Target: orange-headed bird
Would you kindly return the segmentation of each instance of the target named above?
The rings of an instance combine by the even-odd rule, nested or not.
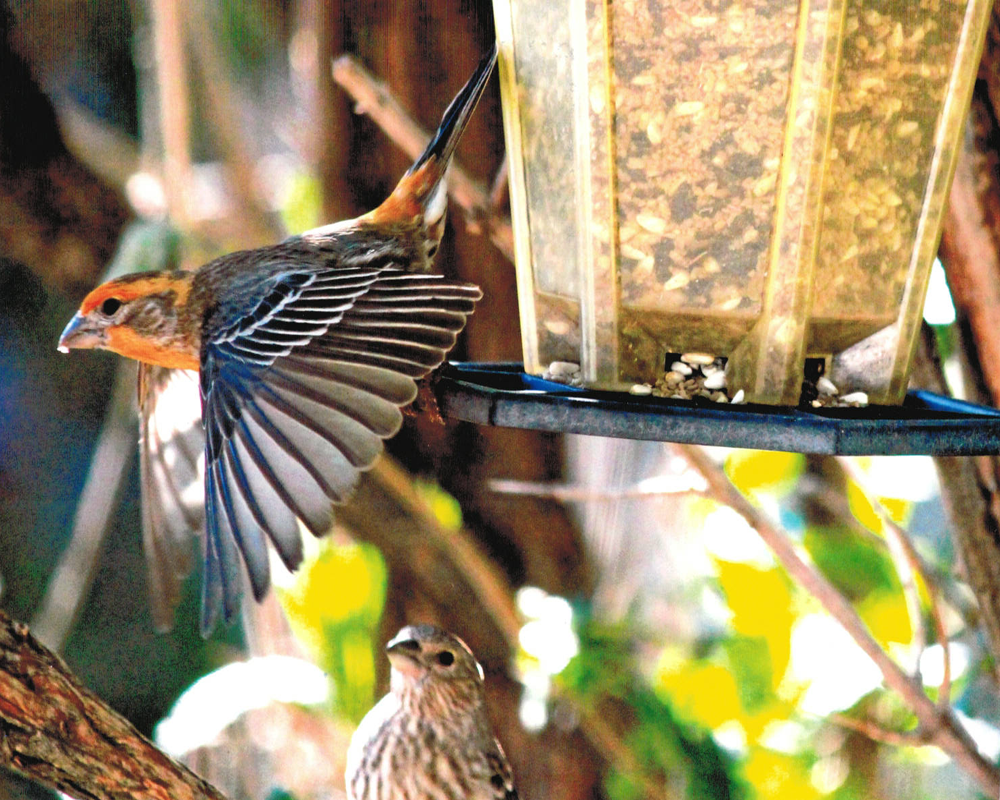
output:
[[[380,207],[360,217],[315,229],[276,245],[224,255],[195,270],[132,274],[103,284],[88,294],[60,337],[59,350],[102,348],[139,361],[144,544],[151,571],[154,617],[159,628],[168,628],[188,564],[190,535],[201,528],[201,515],[192,513],[184,491],[189,478],[204,469],[204,567],[201,630],[208,636],[221,613],[228,622],[238,609],[245,566],[253,594],[259,601],[270,585],[267,539],[290,570],[299,566],[303,555],[296,517],[316,536],[329,531],[333,504],[347,499],[361,471],[371,467],[403,421],[400,409],[415,399],[418,381],[441,364],[482,294],[478,287],[427,273],[443,233],[447,201],[444,176],[456,145],[482,93],[497,57],[494,47],[450,105],[429,145]],[[198,464],[202,430],[193,430],[169,443],[157,418],[177,412],[170,393],[196,370],[200,390],[204,464]]]

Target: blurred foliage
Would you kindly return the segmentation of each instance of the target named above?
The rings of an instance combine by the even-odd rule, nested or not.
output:
[[[833,710],[896,732],[914,731],[917,721],[909,709],[877,679],[864,682],[854,674],[865,658],[844,634],[828,641],[801,638],[800,629],[826,619],[816,600],[800,589],[780,566],[747,549],[739,559],[713,551],[702,585],[719,600],[719,612],[699,621],[694,637],[658,641],[642,635],[645,624],[631,612],[616,623],[594,617],[583,599],[573,604],[572,619],[579,651],[553,679],[561,696],[607,721],[629,753],[625,759],[610,754],[603,789],[609,800],[648,798],[651,785],[662,785],[667,797],[743,800],[861,800],[877,795],[917,800],[928,795],[912,774],[934,776],[944,762],[936,749],[924,747],[897,748],[874,744],[811,709],[809,694],[818,691]],[[356,722],[373,700],[372,648],[385,593],[385,568],[376,551],[367,546],[325,543],[282,599],[302,639],[309,643],[336,685],[336,713]],[[913,500],[870,496],[852,482],[844,490],[855,519],[815,524],[801,517],[791,526],[818,568],[851,601],[880,644],[905,660],[913,656],[914,621],[910,619],[903,589],[887,547],[877,505],[902,524],[916,513]],[[726,472],[755,501],[791,520],[807,467],[801,455],[741,451],[727,457]],[[434,483],[420,483],[417,490],[438,521],[448,529],[463,524],[458,502]],[[984,675],[980,665],[954,674],[953,696],[960,706],[969,686]],[[693,498],[694,522],[708,525],[718,507],[712,500]],[[908,776],[899,792],[879,794],[895,771]],[[801,660],[801,647],[826,648]],[[747,528],[728,532],[737,538],[757,535]],[[921,613],[927,616],[929,596],[920,592]]]
[[[417,479],[414,484],[417,491],[431,513],[440,525],[447,530],[457,530],[463,525],[463,518],[461,506],[455,497],[446,491],[438,483]]]
[[[317,662],[330,676],[334,689],[332,695],[336,712],[357,724],[374,703],[376,674],[374,656],[378,626],[385,600],[387,580],[385,563],[378,549],[371,545],[339,543],[332,538],[321,541],[317,554],[308,558],[296,575],[291,587],[278,592],[297,637],[310,649]]]
[[[321,224],[322,204],[322,188],[318,179],[307,172],[296,172],[289,182],[289,186],[280,210],[280,214],[285,230],[291,235],[300,234]]]
[[[587,619],[578,629],[580,652],[557,677],[560,687],[587,708],[602,714],[610,699],[625,706],[633,717],[625,741],[642,772],[656,781],[676,781],[680,775],[686,780],[685,796],[694,799],[740,800],[747,797],[746,789],[734,776],[734,761],[704,730],[680,720],[671,705],[639,677],[639,660],[632,643],[633,629],[629,624],[608,625]],[[609,770],[604,786],[611,800],[637,800],[646,796],[642,783],[618,766]]]
[[[135,220],[125,226],[115,254],[102,280],[110,280],[134,272],[170,270],[179,268],[181,258],[182,237],[179,231],[165,221]]]
[[[725,471],[732,483],[743,493],[752,498],[764,492],[780,495],[786,494],[793,489],[797,480],[804,470],[805,458],[802,454],[767,451],[741,450],[730,453],[725,462]]]
[[[657,691],[687,723],[710,731],[727,727],[746,740],[746,751],[738,772],[747,785],[747,798],[810,798],[820,796],[810,781],[811,758],[807,752],[784,753],[762,744],[773,724],[786,719],[794,713],[798,690],[782,686],[790,658],[792,627],[803,605],[796,602],[792,586],[783,571],[715,559],[719,588],[731,611],[730,628],[709,645],[705,653],[686,658],[676,651],[662,658],[656,673]],[[773,472],[768,480],[775,484]]]

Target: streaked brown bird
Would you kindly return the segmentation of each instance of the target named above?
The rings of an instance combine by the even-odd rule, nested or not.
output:
[[[221,613],[228,622],[236,614],[246,568],[254,598],[261,599],[270,585],[268,539],[289,569],[295,570],[303,558],[297,518],[317,537],[330,530],[333,504],[345,501],[362,471],[371,467],[402,423],[401,408],[415,400],[419,381],[442,363],[481,296],[480,288],[427,273],[443,234],[447,203],[444,176],[456,145],[482,93],[497,57],[494,47],[450,105],[430,143],[381,206],[360,217],[318,228],[273,246],[228,254],[195,270],[132,274],[104,284],[90,292],[61,335],[59,350],[102,348],[139,361],[144,546],[151,569],[154,618],[159,628],[169,628],[182,581],[189,568],[191,535],[205,527],[201,630],[208,635]],[[200,388],[200,425],[184,419],[184,396],[192,396]],[[204,502],[190,502],[203,471]]]
[[[439,798],[461,798],[465,800],[518,800],[510,767],[501,746],[491,732],[486,713],[482,669],[471,651],[460,638],[430,624],[404,627],[385,648],[391,663],[391,691],[365,716],[354,735],[348,751],[345,781],[349,800],[435,800]]]

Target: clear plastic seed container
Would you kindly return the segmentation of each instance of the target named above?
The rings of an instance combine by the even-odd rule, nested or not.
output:
[[[541,374],[552,361],[577,362],[586,385],[620,390],[663,376],[666,354],[699,351],[729,358],[729,388],[758,403],[796,404],[806,356],[835,356],[852,388],[865,389],[873,402],[900,403],[905,391],[942,215],[990,10],[990,0],[749,0],[737,3],[696,0],[494,0],[526,371]]]

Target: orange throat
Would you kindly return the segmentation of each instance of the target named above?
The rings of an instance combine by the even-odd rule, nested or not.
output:
[[[125,327],[114,327],[107,330],[108,342],[105,348],[120,355],[146,363],[163,367],[195,370],[199,370],[199,360],[197,350],[187,347],[167,346],[144,337]]]

